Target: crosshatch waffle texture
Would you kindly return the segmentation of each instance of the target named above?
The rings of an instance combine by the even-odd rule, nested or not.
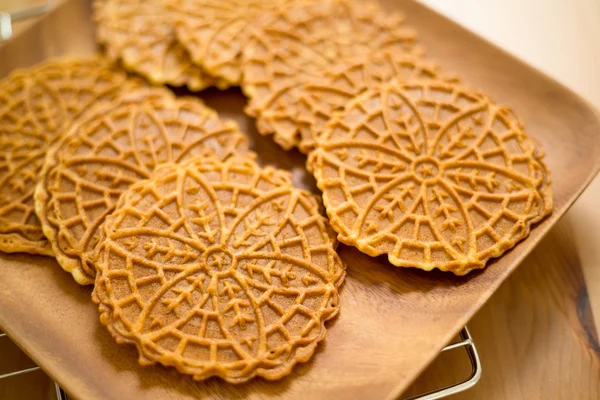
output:
[[[44,236],[40,223],[34,211],[34,192],[47,150],[49,145],[60,137],[73,121],[92,106],[113,101],[127,84],[126,74],[99,56],[81,59],[67,58],[50,60],[30,68],[16,71],[0,82],[0,250],[6,252],[25,252],[52,256],[52,248]]]
[[[432,79],[442,79],[437,65],[417,57],[391,51],[385,51],[353,62],[339,64],[319,76],[307,78],[306,83],[291,87],[283,87],[272,93],[266,101],[263,108],[259,110],[246,110],[256,116],[257,129],[264,135],[274,133],[282,140],[296,144],[301,152],[308,154],[314,147],[314,138],[323,131],[333,112],[343,107],[353,98],[367,89],[394,79],[398,82],[408,82]]]
[[[168,9],[172,12],[177,37],[188,51],[193,62],[202,67],[213,76],[221,78],[232,85],[239,85],[241,81],[241,52],[247,41],[251,30],[256,28],[256,19],[266,13],[275,12],[317,2],[321,0],[167,0],[166,4]]]
[[[214,375],[235,383],[243,382],[255,376],[277,379],[289,374],[295,362],[307,361],[325,335],[324,322],[334,317],[339,311],[338,287],[344,278],[344,267],[335,250],[335,240],[314,196],[292,186],[290,173],[279,170],[258,167],[253,157],[234,157],[226,161],[202,159],[185,165],[167,164],[146,181],[133,185],[121,199],[116,210],[107,220],[99,251],[94,299],[100,304],[101,319],[118,341],[136,344],[143,364],[162,363],[201,380]]]
[[[122,102],[105,109],[100,109],[88,118],[73,126],[65,139],[56,145],[48,155],[44,168],[44,177],[36,191],[36,212],[41,219],[45,235],[49,239],[59,264],[67,271],[71,272],[79,284],[93,284],[95,274],[93,255],[98,241],[99,228],[107,215],[111,213],[121,193],[134,183],[147,178],[159,164],[167,162],[182,162],[200,155],[209,155],[225,159],[233,153],[246,153],[248,144],[245,136],[234,121],[219,120],[216,113],[197,99],[165,96],[139,102]]]
[[[159,85],[186,86],[193,91],[198,91],[213,85],[224,87],[222,82],[216,80],[201,68],[193,64],[187,51],[176,39],[175,31],[171,21],[171,17],[165,8],[163,0],[94,0],[94,18],[97,28],[96,33],[98,42],[105,47],[107,57],[113,60],[121,60],[124,67],[143,76],[151,82]]]
[[[366,92],[349,103],[344,110],[333,117],[324,133],[317,138],[318,147],[310,156],[308,166],[317,179],[328,215],[340,241],[355,246],[370,256],[387,254],[390,262],[396,266],[420,268],[426,270],[436,268],[462,275],[485,266],[489,258],[499,256],[529,234],[530,226],[550,213],[552,206],[549,173],[541,159],[542,155],[514,115],[506,109],[496,105],[487,98],[457,84],[427,81],[402,85],[394,82]]]
[[[264,112],[272,112],[286,102],[286,92],[291,91],[311,78],[320,78],[337,64],[360,59],[368,59],[379,52],[390,51],[399,54],[416,54],[415,41],[415,33],[403,25],[403,17],[398,14],[385,14],[376,3],[365,1],[351,2],[331,1],[300,7],[266,15],[257,24],[261,27],[253,31],[248,42],[243,51],[242,63],[243,77],[242,88],[250,100],[246,112],[252,116],[257,116]],[[274,131],[264,123],[258,125],[259,131],[264,134],[274,133],[274,140],[284,148],[289,149],[299,145],[299,137],[289,133],[290,128]],[[277,95],[277,101],[272,100]]]

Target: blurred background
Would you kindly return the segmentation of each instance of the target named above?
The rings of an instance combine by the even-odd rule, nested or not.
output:
[[[483,376],[475,388],[452,398],[459,399],[477,399],[600,398],[600,347],[597,334],[600,317],[600,247],[597,239],[600,235],[600,180],[596,179],[568,213],[474,318],[469,325],[483,363]],[[525,61],[569,87],[600,110],[600,0],[420,0],[428,5]],[[466,354],[459,350],[443,354],[424,372],[406,395],[419,393],[461,380],[468,376],[470,368]],[[0,381],[0,399],[56,399],[54,384],[43,372],[37,371]],[[0,374],[35,366],[7,337],[0,337]],[[0,0],[0,11],[10,12],[31,6],[44,5],[42,0]],[[15,22],[12,34],[17,35],[35,22],[35,18]],[[52,0],[52,8],[65,0]]]

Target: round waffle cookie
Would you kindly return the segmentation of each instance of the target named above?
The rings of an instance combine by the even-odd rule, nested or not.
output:
[[[137,345],[142,365],[158,363],[174,367],[198,380],[218,376],[232,383],[244,382],[255,376],[276,380],[290,373],[294,363],[308,360],[326,333],[324,323],[339,312],[338,287],[344,278],[344,267],[334,248],[335,241],[315,197],[292,186],[290,173],[270,168],[260,169],[252,158],[238,158],[223,161],[206,159],[183,166],[168,163],[148,181],[137,183],[122,197],[116,210],[107,220],[98,256],[98,273],[93,297],[100,305],[101,319],[118,341]]]
[[[316,2],[316,0],[173,0],[167,0],[167,6],[174,16],[176,31],[179,40],[186,48],[191,56],[193,62],[201,66],[212,75],[221,78],[234,85],[238,85],[241,80],[241,51],[248,39],[249,30],[253,27],[254,20],[262,14],[295,7]]]
[[[296,145],[302,153],[307,153],[314,148],[314,137],[324,129],[333,112],[343,107],[353,98],[369,88],[394,79],[399,82],[406,82],[439,79],[438,66],[422,59],[404,54],[385,51],[354,62],[337,65],[322,76],[308,78],[306,83],[293,86],[285,86],[269,94],[261,109],[247,108],[246,112],[255,117],[259,132],[264,135],[275,133],[277,142],[285,148]]]
[[[44,234],[48,238],[60,265],[67,271],[71,272],[79,284],[92,284],[95,276],[93,253],[98,240],[98,230],[105,218],[113,209],[121,193],[134,183],[147,178],[160,163],[175,161],[179,162],[202,155],[210,155],[220,158],[226,158],[234,152],[247,152],[247,140],[233,121],[220,121],[215,112],[195,99],[178,99],[167,97],[136,103],[124,103],[100,110],[72,127],[67,137],[49,152],[44,166],[43,179],[38,185],[35,195],[36,212],[42,223]]]
[[[483,268],[490,257],[498,257],[528,235],[531,225],[550,213],[552,206],[549,173],[541,159],[542,155],[514,115],[506,109],[496,105],[487,98],[457,84],[428,81],[401,85],[394,82],[369,91],[350,102],[343,111],[334,116],[323,133],[317,138],[318,146],[309,158],[309,168],[316,178],[333,228],[338,232],[338,239],[372,256],[387,254],[391,264],[430,270],[434,268],[463,275],[474,269]]]
[[[189,55],[183,46],[176,40],[174,28],[169,14],[163,4],[163,0],[94,0],[94,17],[97,27],[96,34],[98,42],[105,46],[108,57],[113,60],[120,59],[126,68],[143,76],[155,84],[166,84],[176,86],[186,86],[193,91],[198,91],[215,84],[222,87],[222,83],[216,81],[201,68],[192,63]]]
[[[243,75],[242,87],[250,99],[248,113],[253,116],[260,115],[263,110],[277,108],[281,103],[285,103],[285,93],[310,79],[321,78],[325,73],[334,69],[336,64],[362,59],[368,59],[378,52],[389,51],[398,54],[406,54],[414,52],[415,34],[403,26],[403,18],[397,14],[384,14],[375,3],[330,1],[264,15],[257,24],[260,28],[253,31],[248,42],[243,51],[242,63]],[[288,123],[281,135],[277,131],[274,138],[285,150],[297,145],[300,140],[286,133],[293,128],[293,123]]]
[[[34,212],[33,195],[38,176],[49,144],[57,139],[71,123],[94,104],[101,104],[112,101],[121,93],[120,89],[127,83],[125,74],[112,66],[108,61],[98,57],[79,59],[68,58],[51,60],[31,68],[17,71],[0,81],[0,250],[7,252],[25,252],[52,256],[51,246],[44,236],[39,222]]]

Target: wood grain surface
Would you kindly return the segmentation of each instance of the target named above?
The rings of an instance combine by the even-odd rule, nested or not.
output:
[[[102,330],[88,298],[88,291],[77,287],[47,259],[19,256],[5,256],[0,271],[0,280],[7,283],[0,290],[0,324],[39,362],[68,389],[84,398],[130,398],[139,394],[169,398],[186,398],[185,390],[192,394],[264,397],[280,394],[287,398],[310,395],[321,396],[352,394],[357,398],[376,398],[401,391],[431,359],[511,271],[510,265],[515,265],[541,237],[543,232],[561,215],[592,176],[598,165],[597,118],[576,96],[453,24],[410,2],[398,2],[407,12],[433,56],[443,61],[444,66],[467,76],[467,82],[485,89],[496,98],[519,110],[531,133],[542,142],[548,153],[548,162],[552,170],[565,170],[568,165],[577,164],[570,176],[554,176],[556,209],[553,216],[536,229],[531,237],[486,271],[464,279],[456,279],[443,274],[428,274],[393,269],[389,267],[369,268],[369,264],[380,262],[344,248],[344,258],[351,261],[349,279],[342,293],[342,316],[332,324],[327,342],[314,361],[297,369],[294,379],[268,384],[259,381],[249,387],[229,387],[213,381],[198,385],[161,368],[142,369],[136,365],[132,350],[114,344]],[[21,35],[0,50],[0,59],[9,61],[0,65],[0,76],[13,67],[27,65],[49,56],[72,52],[90,51],[90,36],[86,36],[86,26],[76,26],[88,10],[81,2],[74,0],[54,14],[50,23],[44,23]],[[297,183],[309,183],[296,153],[282,161],[278,147],[254,134],[252,123],[239,115],[244,101],[237,92],[231,91],[217,97],[213,91],[206,96],[207,100],[230,116],[236,117],[254,135],[256,149],[266,156],[264,161],[292,169]],[[29,53],[18,51],[19,45],[31,48]],[[70,340],[62,343],[50,340],[66,337]],[[111,388],[97,382],[116,382]],[[26,303],[18,299],[26,296],[32,299]],[[77,38],[68,32],[76,28]],[[425,29],[429,26],[436,26],[436,31]],[[97,361],[97,353],[105,356]],[[61,325],[52,321],[61,318]]]
[[[584,280],[573,236],[574,227],[568,219],[562,219],[551,231],[511,277],[502,285],[492,298],[468,324],[478,348],[483,366],[482,380],[473,389],[452,397],[456,399],[484,399],[488,400],[515,399],[600,399],[600,348]],[[464,352],[456,350],[435,360],[410,388],[405,395],[422,393],[429,389],[460,381],[469,375],[462,366],[468,361]]]

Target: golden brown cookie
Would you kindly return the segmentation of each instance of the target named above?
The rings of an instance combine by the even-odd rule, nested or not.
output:
[[[316,0],[172,0],[166,0],[167,7],[174,15],[175,26],[178,39],[187,49],[193,62],[201,66],[212,75],[223,79],[233,85],[239,85],[241,78],[241,51],[248,39],[249,31],[254,28],[256,18],[262,14],[291,8],[316,2]]]
[[[225,159],[233,152],[244,153],[247,149],[247,141],[234,122],[219,120],[215,112],[196,99],[176,99],[171,96],[140,102],[125,102],[98,111],[72,127],[67,137],[49,152],[44,166],[43,179],[37,187],[35,196],[36,212],[42,223],[44,233],[49,240],[59,263],[65,270],[72,273],[76,281],[81,284],[92,284],[95,276],[93,254],[98,238],[98,230],[105,218],[113,209],[121,193],[134,183],[147,178],[160,163],[185,160],[207,154]]]
[[[334,111],[346,105],[349,100],[371,87],[395,79],[399,82],[406,82],[439,78],[438,66],[430,62],[417,57],[385,51],[354,62],[340,64],[320,76],[310,77],[303,83],[293,86],[284,86],[268,95],[260,108],[246,107],[246,113],[256,118],[258,131],[263,135],[274,134],[277,142],[286,149],[296,145],[303,153],[307,153],[314,148],[314,136],[321,132]]]
[[[338,239],[372,256],[387,254],[391,264],[430,270],[434,268],[463,275],[474,269],[483,268],[490,257],[498,257],[528,235],[532,225],[551,212],[552,204],[549,173],[541,159],[542,155],[514,115],[487,98],[457,84],[428,82],[404,84],[392,83],[370,90],[352,101],[330,121],[324,133],[317,138],[318,146],[309,158],[309,168],[316,177],[332,226],[338,233]]]
[[[278,104],[270,104],[273,98],[304,83],[309,79],[320,78],[326,73],[335,69],[337,64],[367,59],[380,52],[389,51],[398,54],[407,54],[415,51],[415,34],[404,26],[402,17],[397,14],[386,14],[374,3],[366,1],[330,1],[265,15],[257,25],[243,51],[243,80],[242,87],[250,99],[248,109],[251,115],[258,115],[262,111],[269,108],[277,108]],[[288,137],[286,130],[291,129],[288,125],[281,136],[275,131],[275,139],[285,150],[297,145],[300,140]]]
[[[108,57],[113,60],[120,59],[126,68],[143,76],[155,84],[166,84],[176,86],[186,86],[193,91],[198,91],[215,84],[223,86],[221,82],[217,82],[201,68],[192,63],[189,55],[183,46],[176,40],[174,28],[169,12],[165,9],[163,0],[94,0],[94,17],[97,27],[96,33],[98,42],[105,47]]]
[[[185,165],[168,164],[147,181],[136,184],[122,197],[116,210],[107,220],[99,249],[98,272],[93,298],[100,304],[101,320],[120,343],[136,344],[142,365],[157,363],[174,367],[198,380],[218,376],[232,383],[244,382],[256,376],[277,380],[290,373],[295,363],[308,360],[326,333],[324,323],[339,312],[338,287],[344,278],[344,266],[334,249],[335,241],[315,197],[292,186],[290,173],[270,168],[260,169],[252,158],[237,157],[224,161],[206,159]]]
[[[39,222],[34,212],[33,194],[48,146],[51,142],[55,141],[70,124],[93,105],[112,101],[126,83],[126,75],[107,61],[98,57],[80,59],[68,58],[51,60],[28,69],[19,70],[0,81],[0,250],[6,252],[26,252],[35,254],[52,255],[52,248],[44,236]]]

